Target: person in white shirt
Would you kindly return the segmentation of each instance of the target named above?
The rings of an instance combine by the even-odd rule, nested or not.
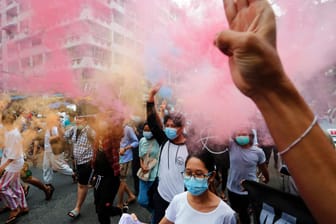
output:
[[[19,215],[25,214],[29,211],[25,197],[23,188],[20,183],[20,172],[22,168],[24,163],[24,159],[22,139],[20,132],[13,124],[16,118],[13,112],[6,109],[2,114],[2,121],[5,129],[3,138],[4,140],[1,145],[3,146],[3,153],[1,161],[0,170],[1,175],[0,182],[0,198],[4,203],[11,211],[8,218],[5,223],[11,223],[15,221]]]
[[[182,173],[184,169],[184,165],[189,152],[187,138],[183,132],[185,127],[186,121],[184,116],[182,113],[178,112],[171,113],[165,116],[163,124],[161,122],[157,114],[155,107],[154,99],[162,84],[157,84],[149,91],[149,98],[147,102],[147,121],[154,138],[159,144],[161,148],[160,150],[158,174],[158,184],[153,183],[150,188],[149,193],[153,190],[153,195],[149,197],[149,206],[152,206],[153,210],[153,218],[152,223],[157,224],[163,218],[166,209],[174,196],[184,191],[183,177]]]
[[[54,189],[51,183],[52,183],[53,177],[53,170],[59,171],[61,173],[65,175],[72,176],[73,180],[75,175],[73,171],[69,165],[65,162],[63,153],[57,154],[57,155],[53,153],[50,142],[56,139],[62,138],[64,137],[59,134],[59,123],[58,116],[54,114],[52,114],[47,117],[47,122],[46,120],[47,125],[45,133],[44,144],[43,168],[43,179],[46,185],[52,187],[50,188]]]
[[[202,223],[221,224],[225,223],[230,224],[237,223],[235,212],[223,201],[214,193],[209,190],[209,186],[214,183],[216,173],[215,168],[215,159],[208,151],[205,150],[189,155],[186,161],[184,175],[184,184],[187,190],[187,191],[179,194],[174,197],[167,209],[164,217],[160,222],[160,224],[169,224]]]

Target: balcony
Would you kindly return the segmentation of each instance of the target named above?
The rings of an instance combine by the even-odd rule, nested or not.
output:
[[[25,32],[19,32],[21,33],[17,33],[14,37],[13,39],[16,41],[24,39],[30,36]]]
[[[20,52],[20,57],[27,57],[33,55],[42,54],[46,52],[46,50],[45,46],[39,45],[35,46],[33,46],[29,48],[21,49]]]
[[[18,14],[18,3],[16,1],[12,0],[9,4],[8,2],[6,7],[5,11],[6,9],[6,14],[10,16],[17,16]]]
[[[6,30],[15,28],[17,29],[18,24],[19,20],[17,16],[13,17],[9,17],[9,19],[7,16],[7,23],[6,21],[3,25],[3,29]]]
[[[112,21],[109,17],[108,15],[104,15],[98,14],[98,11],[94,11],[94,9],[89,8],[85,8],[81,10],[80,19],[83,20],[89,20],[94,21],[94,22],[99,24],[109,29],[110,29],[110,25]]]
[[[65,42],[64,46],[65,48],[69,48],[80,45],[84,44],[88,44],[96,46],[103,48],[107,50],[111,50],[111,45],[112,47],[111,41],[94,35],[86,34],[88,35],[82,36],[74,36],[66,39]]]
[[[125,10],[123,6],[115,1],[116,0],[112,0],[110,3],[110,6],[115,9],[122,13],[125,13]]]
[[[71,67],[74,69],[82,69],[87,68],[94,69],[102,71],[106,71],[110,68],[109,67],[107,64],[103,64],[103,63],[93,58],[87,57],[83,57],[85,58],[81,58],[73,59],[72,62]]]

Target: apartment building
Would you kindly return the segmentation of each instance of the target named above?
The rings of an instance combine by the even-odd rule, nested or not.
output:
[[[90,78],[107,72],[118,73],[123,65],[132,60],[132,66],[138,66],[138,69],[142,69],[141,62],[139,55],[143,54],[144,48],[143,40],[134,34],[141,29],[135,13],[126,9],[124,0],[82,0],[78,6],[78,12],[69,15],[65,12],[63,17],[58,20],[52,25],[44,30],[32,29],[32,24],[31,5],[27,4],[30,0],[0,0],[0,74],[3,79],[14,76],[37,77],[37,78],[47,72],[52,72],[52,70],[71,69],[76,76],[83,84],[82,89],[89,90],[96,87],[90,82]],[[59,46],[54,48],[46,45],[47,40],[61,29],[64,35],[58,40]],[[49,63],[60,51],[69,63]],[[45,64],[48,63],[47,69]]]

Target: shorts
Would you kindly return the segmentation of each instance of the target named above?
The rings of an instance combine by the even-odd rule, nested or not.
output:
[[[81,185],[88,185],[92,174],[91,162],[88,162],[88,163],[77,165],[77,167],[78,183]]]
[[[24,162],[24,164],[20,172],[20,176],[23,181],[27,181],[32,175],[32,173],[30,169],[29,168],[29,164],[26,162]]]
[[[121,180],[125,180],[130,169],[131,169],[132,161],[131,161],[124,163],[120,164],[120,178]]]

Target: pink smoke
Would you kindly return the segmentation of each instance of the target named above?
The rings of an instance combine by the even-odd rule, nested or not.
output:
[[[163,38],[151,39],[150,46],[154,48],[157,56],[164,67],[161,71],[169,70],[165,80],[172,89],[179,105],[177,107],[193,118],[192,123],[204,128],[210,127],[213,133],[224,136],[233,131],[243,124],[251,123],[251,117],[256,117],[256,107],[240,93],[236,89],[231,80],[226,58],[212,44],[217,32],[227,28],[222,5],[215,1],[203,1],[195,0],[190,4],[181,9],[173,8],[166,1],[163,7],[170,8],[176,13],[178,19],[167,24],[167,27],[155,26],[155,18],[148,19],[152,14],[146,11],[146,7],[140,5],[136,8],[141,8],[140,12],[146,12],[143,16],[150,22],[149,26],[157,33],[164,33]],[[278,22],[278,47],[286,70],[295,83],[301,88],[301,84],[310,79],[315,75],[322,75],[320,71],[334,63],[335,41],[335,23],[334,14],[335,2],[328,2],[324,4],[315,4],[314,1],[296,0],[292,1],[279,1],[279,6],[285,14],[277,18]]]
[[[140,80],[145,78],[152,84],[162,79],[174,94],[177,109],[184,111],[193,124],[197,124],[198,129],[209,128],[213,134],[226,136],[243,124],[250,123],[255,114],[256,109],[254,105],[236,89],[232,82],[229,70],[227,66],[227,58],[218,51],[213,45],[216,34],[222,30],[228,28],[221,1],[213,0],[202,1],[194,0],[183,8],[179,8],[169,0],[160,0],[146,4],[142,1],[127,1],[124,6],[125,10],[136,14],[136,28],[132,34],[137,42],[143,44],[145,53],[137,53],[127,47],[125,51],[131,51],[143,60],[145,77],[141,76],[143,72],[140,67],[136,78],[133,72],[122,68],[123,83],[113,83],[112,72],[93,81],[98,88],[92,97],[97,104],[117,108],[125,114],[133,113],[135,103],[143,108],[143,102],[133,95],[140,96],[144,94],[140,87]],[[113,18],[109,11],[95,0],[48,1],[40,0],[28,0],[23,2],[27,3],[32,8],[32,14],[30,31],[42,40],[41,50],[53,51],[52,58],[49,54],[46,59],[46,63],[38,68],[40,75],[36,75],[34,71],[26,70],[24,79],[15,77],[11,80],[7,80],[7,84],[29,93],[61,92],[72,97],[83,96],[79,82],[80,74],[71,69],[72,58],[76,55],[83,56],[85,49],[74,52],[69,51],[64,48],[64,39],[73,36],[83,36],[93,28],[87,24],[77,25],[65,25],[69,21],[90,15],[99,18]],[[298,0],[277,1],[284,14],[278,18],[278,46],[286,71],[296,84],[300,84],[316,75],[321,75],[321,70],[335,62],[335,27],[334,11],[335,1],[330,1],[324,4],[316,4],[312,1]],[[129,101],[121,102],[120,90]],[[96,10],[85,11],[86,5],[90,5]],[[126,16],[122,23],[129,24]],[[112,34],[104,34],[108,39]]]

